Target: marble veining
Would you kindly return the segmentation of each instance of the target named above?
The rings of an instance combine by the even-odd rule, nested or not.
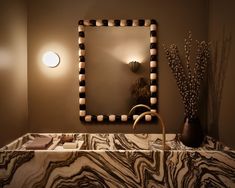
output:
[[[59,141],[62,134],[33,134],[29,133],[21,137],[0,149],[0,187],[9,188],[19,188],[64,187],[87,187],[118,188],[129,187],[133,188],[176,187],[235,187],[235,152],[230,148],[217,141],[207,136],[201,148],[188,148],[181,143],[177,134],[166,134],[166,144],[172,149],[164,151],[158,148],[161,143],[161,134],[95,134],[71,133],[75,139],[74,141],[83,141],[81,147],[77,149],[62,149]],[[45,135],[52,136],[54,147],[50,146],[45,150],[26,150],[25,145],[36,137]]]

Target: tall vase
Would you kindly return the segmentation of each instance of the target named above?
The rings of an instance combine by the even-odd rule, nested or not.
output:
[[[184,124],[180,139],[183,144],[189,147],[197,147],[201,146],[202,143],[204,139],[204,135],[199,118],[188,118],[186,117],[184,121]]]

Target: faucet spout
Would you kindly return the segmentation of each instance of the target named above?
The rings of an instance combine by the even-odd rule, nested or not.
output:
[[[133,107],[132,108],[129,112],[129,115],[133,114],[132,113],[136,108],[143,107],[149,110],[150,112],[151,110],[152,109],[148,106],[143,104],[140,104],[136,105]]]
[[[133,125],[133,129],[135,129],[136,125],[140,119],[144,117],[146,115],[152,115],[157,117],[160,121],[162,129],[162,133],[163,141],[162,139],[163,143],[163,150],[167,149],[166,148],[165,139],[165,126],[161,117],[157,112],[148,111],[146,112],[145,112],[139,115],[137,119],[135,121]]]

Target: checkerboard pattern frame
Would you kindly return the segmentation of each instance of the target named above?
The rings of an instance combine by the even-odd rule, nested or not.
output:
[[[86,93],[85,89],[86,85],[85,80],[85,67],[86,63],[85,58],[85,28],[89,26],[98,27],[134,27],[141,26],[150,28],[150,50],[149,48],[150,56],[149,62],[150,68],[150,94],[151,92],[150,103],[151,111],[156,112],[158,105],[158,81],[157,83],[158,75],[158,53],[157,48],[158,44],[157,37],[157,24],[156,20],[152,19],[126,19],[128,20],[122,19],[102,19],[98,20],[79,20],[78,25],[78,44],[79,48],[78,52],[79,60],[79,106],[80,108],[79,113],[80,121],[85,122],[131,122],[135,120],[139,115],[117,115],[113,114],[105,115],[95,115],[87,114],[86,107]],[[146,115],[144,120],[150,122],[155,118],[150,115]]]

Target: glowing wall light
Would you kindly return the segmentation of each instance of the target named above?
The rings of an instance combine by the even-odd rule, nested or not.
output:
[[[132,72],[137,72],[140,66],[140,63],[137,61],[133,61],[129,62],[129,65]]]
[[[53,68],[58,66],[60,62],[60,58],[58,54],[52,51],[48,51],[44,53],[42,59],[43,63],[47,66]]]

